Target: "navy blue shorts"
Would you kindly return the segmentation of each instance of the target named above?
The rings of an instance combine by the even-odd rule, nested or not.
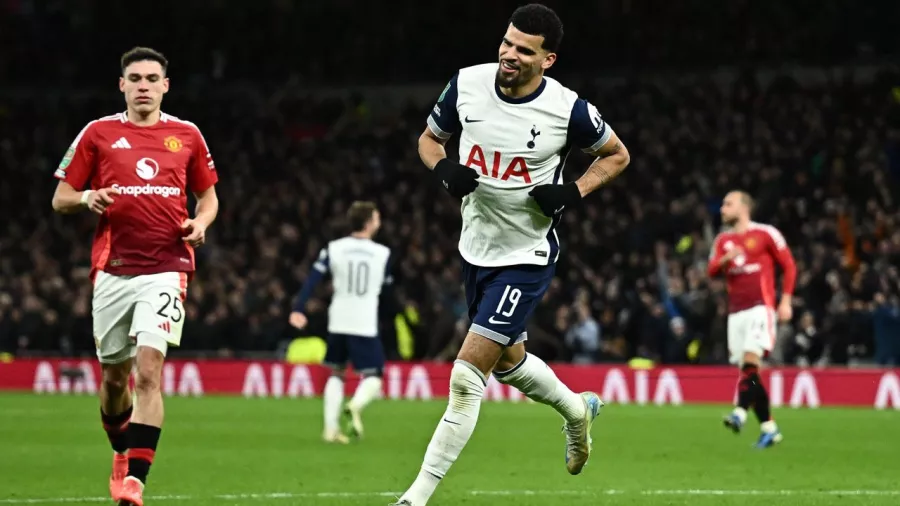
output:
[[[463,260],[462,266],[469,317],[472,323],[469,330],[506,346],[510,346],[527,339],[526,327],[528,320],[550,285],[555,273],[555,264],[545,266],[535,265],[522,265],[498,267],[481,267],[473,265]]]
[[[383,347],[380,339],[376,337],[368,337],[355,335],[335,334],[329,334],[327,341],[327,348],[324,363],[334,368],[341,369],[345,367],[348,362],[352,364],[354,370],[359,373],[370,374],[380,371],[384,368],[385,360]]]

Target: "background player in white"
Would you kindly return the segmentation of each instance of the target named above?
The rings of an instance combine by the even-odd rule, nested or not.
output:
[[[525,324],[552,280],[559,249],[555,228],[564,207],[574,204],[619,174],[629,163],[628,152],[594,107],[558,82],[542,74],[556,62],[556,50],[562,38],[562,25],[556,14],[545,6],[534,4],[521,7],[513,13],[499,49],[499,62],[460,69],[443,91],[419,140],[419,155],[451,195],[462,199],[463,224],[459,243],[471,326],[451,372],[449,404],[427,449],[420,473],[396,505],[424,506],[473,433],[488,376],[493,373],[499,381],[516,387],[531,399],[554,407],[565,419],[567,470],[572,474],[580,473],[590,454],[590,427],[602,403],[595,393],[574,394],[538,357],[525,353]],[[568,150],[575,146],[598,157],[578,181],[560,184],[563,163]],[[455,133],[460,133],[459,164],[448,159],[443,145]]]
[[[379,395],[382,387],[382,378],[385,359],[378,326],[379,301],[383,286],[391,284],[392,280],[389,271],[390,249],[372,240],[380,228],[380,213],[372,202],[353,202],[347,215],[352,231],[349,236],[329,242],[321,252],[297,297],[294,309],[289,318],[290,324],[299,329],[306,327],[305,306],[317,283],[329,272],[332,278],[333,292],[328,314],[328,336],[325,363],[333,369],[324,389],[324,427],[323,439],[327,442],[348,443],[348,437],[340,430],[339,421],[344,394],[344,369],[349,361],[355,371],[363,376],[352,398],[344,408],[351,436],[361,437],[363,432],[361,414],[364,408]]]

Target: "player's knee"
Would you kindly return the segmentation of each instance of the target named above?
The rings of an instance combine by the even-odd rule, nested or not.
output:
[[[504,383],[507,376],[519,368],[525,361],[527,357],[527,353],[525,350],[524,341],[508,348],[503,352],[494,369],[495,375],[498,381]]]
[[[157,392],[160,390],[160,375],[153,371],[141,370],[139,369],[135,377],[135,391],[138,396],[142,394],[149,394]]]
[[[102,377],[104,386],[107,392],[113,397],[123,394],[127,390],[132,367],[132,361],[128,360],[118,364],[104,364],[102,367]]]
[[[450,407],[455,410],[460,411],[465,411],[479,405],[482,399],[486,385],[486,378],[476,367],[462,360],[456,360],[451,372],[450,383]]]
[[[742,359],[742,364],[747,365],[752,365],[758,367],[761,361],[760,354],[750,351],[744,351]]]
[[[136,361],[135,391],[140,395],[140,393],[151,393],[159,391],[164,360],[164,356],[159,350],[149,347],[139,346]]]

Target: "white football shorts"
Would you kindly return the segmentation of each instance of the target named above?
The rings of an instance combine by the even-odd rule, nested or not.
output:
[[[750,352],[762,357],[773,349],[776,337],[776,318],[774,309],[763,305],[759,305],[744,310],[729,314],[727,324],[729,354],[731,363],[741,365],[744,353]]]
[[[112,364],[120,363],[136,355],[137,346],[147,346],[158,350],[165,355],[169,346],[179,346],[185,317],[183,302],[186,295],[187,275],[181,272],[169,272],[145,275],[116,276],[99,270],[94,281],[93,300],[93,331],[99,362]]]

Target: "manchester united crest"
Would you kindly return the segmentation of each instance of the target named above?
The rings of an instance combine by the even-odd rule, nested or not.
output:
[[[164,144],[167,149],[172,152],[179,152],[183,148],[183,144],[181,140],[177,137],[173,136],[169,136],[164,139]]]
[[[755,239],[751,237],[751,238],[746,239],[745,244],[745,249],[748,250],[752,250],[756,245],[757,244]]]

